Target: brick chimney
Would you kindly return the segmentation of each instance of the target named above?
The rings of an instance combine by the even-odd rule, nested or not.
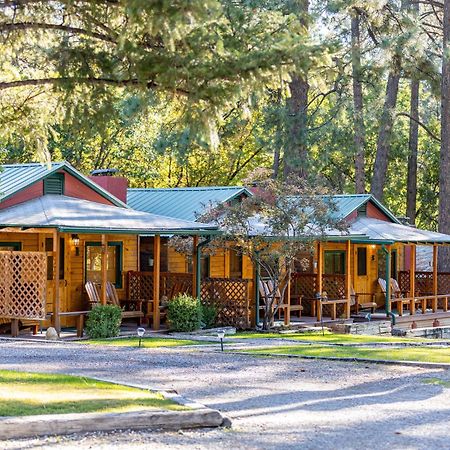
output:
[[[127,195],[128,181],[125,177],[121,177],[116,175],[120,171],[117,169],[99,169],[91,172],[89,178],[104,189],[116,197],[120,200],[125,203],[127,202]]]

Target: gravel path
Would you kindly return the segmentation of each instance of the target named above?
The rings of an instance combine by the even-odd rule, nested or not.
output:
[[[387,447],[398,449],[450,448],[450,389],[442,385],[425,383],[425,379],[434,378],[450,381],[450,371],[438,369],[278,358],[264,358],[215,352],[210,348],[135,349],[115,347],[102,347],[71,344],[28,343],[15,341],[0,341],[0,369],[9,369],[56,372],[94,376],[149,385],[156,388],[175,389],[180,394],[220,410],[233,420],[233,429],[201,430],[178,433],[131,433],[96,434],[10,442],[0,441],[0,449],[16,450],[32,448],[59,449],[157,448],[164,449],[320,449],[383,449]]]

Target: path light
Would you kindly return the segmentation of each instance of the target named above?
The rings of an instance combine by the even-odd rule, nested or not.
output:
[[[138,328],[137,329],[137,334],[139,338],[139,347],[141,347],[141,342],[145,332],[145,328],[140,327]]]
[[[221,344],[221,351],[223,351],[224,350],[223,345],[223,340],[225,335],[225,331],[223,329],[219,329],[217,332],[217,336],[220,340]]]

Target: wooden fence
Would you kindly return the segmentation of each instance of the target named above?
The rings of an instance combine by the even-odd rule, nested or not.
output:
[[[433,272],[428,272],[420,271],[415,273],[415,289],[417,295],[433,295]],[[450,272],[438,272],[438,295],[450,294]],[[400,289],[406,292],[410,290],[410,271],[398,271],[398,281]]]
[[[44,319],[46,313],[45,309],[46,305],[47,273],[47,255],[42,252],[0,252],[0,317],[23,319]]]

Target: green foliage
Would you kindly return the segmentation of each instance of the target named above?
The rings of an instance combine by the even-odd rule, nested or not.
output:
[[[202,306],[199,300],[192,297],[186,294],[180,294],[169,302],[167,312],[167,318],[170,330],[175,331],[188,332],[196,330],[201,327],[202,313]]]
[[[121,319],[121,309],[115,305],[97,305],[88,313],[88,317],[86,323],[86,332],[89,337],[93,339],[106,338],[115,337],[119,335]]]
[[[202,304],[202,322],[203,328],[212,328],[215,326],[217,317],[217,308],[213,305],[208,305]]]

